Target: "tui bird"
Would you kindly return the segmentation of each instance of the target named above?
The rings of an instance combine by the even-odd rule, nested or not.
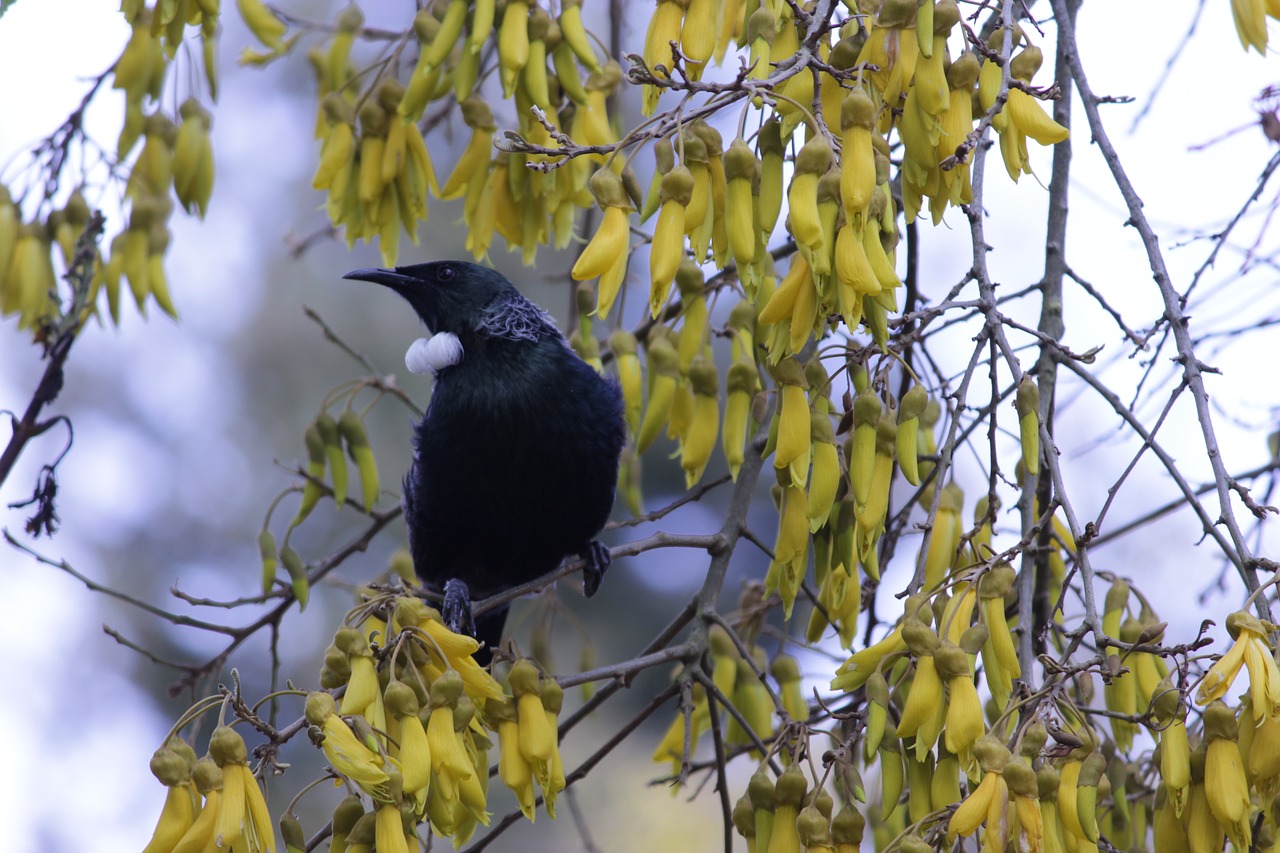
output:
[[[555,569],[566,555],[585,557],[584,592],[593,596],[610,561],[609,550],[595,539],[611,513],[621,452],[626,434],[621,393],[616,383],[603,378],[573,352],[552,319],[495,270],[467,262],[446,261],[383,269],[356,269],[343,277],[384,284],[407,300],[432,335],[413,344],[405,357],[409,370],[434,373],[435,381],[427,412],[415,429],[413,462],[403,481],[403,507],[416,574],[443,593],[442,616],[452,630],[476,636],[492,650],[500,639],[508,607],[472,617],[472,602],[529,582]]]

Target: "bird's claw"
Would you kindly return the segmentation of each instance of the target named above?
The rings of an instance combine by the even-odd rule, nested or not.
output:
[[[597,540],[592,540],[582,554],[588,563],[583,569],[583,589],[585,597],[590,598],[597,592],[605,572],[611,564],[612,557],[609,548]]]
[[[476,629],[469,587],[466,582],[455,578],[445,582],[441,614],[445,625],[455,633],[475,637]]]

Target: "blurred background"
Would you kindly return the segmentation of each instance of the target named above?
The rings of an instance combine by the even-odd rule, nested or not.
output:
[[[287,471],[304,458],[302,433],[331,387],[364,372],[303,314],[307,306],[424,406],[430,381],[403,370],[403,350],[421,331],[406,305],[377,288],[340,279],[351,268],[381,265],[376,251],[320,236],[327,224],[310,180],[315,159],[313,86],[304,63],[284,60],[265,68],[239,67],[235,59],[250,38],[229,8],[220,44],[222,88],[212,127],[218,178],[205,221],[176,216],[167,267],[180,321],[126,307],[120,327],[91,328],[76,343],[55,412],[71,417],[76,441],[58,470],[61,529],[53,539],[31,540],[21,532],[26,513],[8,505],[28,498],[40,467],[63,449],[59,429],[32,443],[0,495],[0,525],[41,553],[142,602],[214,621],[248,624],[261,613],[188,607],[169,590],[218,601],[255,594],[260,571],[255,538],[269,503],[294,480]],[[226,638],[164,622],[5,545],[0,562],[0,669],[11,684],[0,714],[10,779],[0,803],[5,849],[130,851],[146,844],[164,796],[146,761],[194,697],[168,690],[184,673],[152,662],[103,633],[105,626],[164,660],[197,665],[221,651]],[[1163,243],[1178,286],[1183,287],[1211,249],[1208,240],[1241,207],[1275,148],[1255,125],[1254,96],[1274,80],[1275,60],[1241,52],[1225,4],[1084,4],[1080,17],[1081,53],[1095,90],[1118,99],[1103,114]],[[0,20],[0,179],[11,180],[26,165],[26,151],[65,120],[95,77],[115,61],[129,31],[112,3],[18,0]],[[573,582],[562,583],[557,600],[519,602],[511,623],[520,637],[546,608],[561,608],[554,649],[562,672],[579,667],[581,639],[589,635],[596,666],[634,656],[701,584],[706,555],[665,549],[619,563],[588,607]],[[603,850],[714,849],[720,844],[717,805],[709,786],[697,801],[649,782],[666,771],[648,757],[672,715],[664,710],[604,762],[577,794]],[[1208,547],[1190,513],[1173,513],[1097,553],[1099,567],[1134,577],[1176,637],[1191,636],[1202,618],[1235,609],[1242,597],[1236,577]],[[1145,256],[1077,107],[1068,263],[1139,328],[1161,314]],[[1228,471],[1266,465],[1280,388],[1272,376],[1278,336],[1265,325],[1246,339],[1208,338],[1199,354],[1224,373],[1209,384]],[[1274,320],[1280,307],[1269,222],[1276,190],[1268,186],[1190,303],[1198,335]],[[1085,519],[1095,515],[1138,446],[1107,407],[1069,382],[1061,391],[1057,433],[1075,506]],[[996,157],[989,159],[987,236],[994,279],[1011,292],[1041,276],[1046,192],[1029,179],[1014,187]],[[382,571],[405,535],[397,521],[284,622],[282,673],[313,685],[323,649],[351,601],[350,587]],[[1128,401],[1145,366],[1108,316],[1068,284],[1066,344],[1079,353],[1101,345],[1096,369]],[[963,278],[971,263],[967,222],[953,212],[941,227],[921,223],[922,290],[936,300]],[[571,257],[543,250],[533,271],[495,244],[492,262],[565,323],[572,312]],[[24,408],[42,368],[38,351],[11,320],[0,326],[0,408]],[[643,676],[565,742],[569,767],[638,710],[670,674],[663,669]],[[368,421],[384,484],[395,490],[409,457],[410,411],[388,401]],[[1178,492],[1147,454],[1126,482],[1108,519],[1116,527],[1176,498]],[[420,248],[402,243],[401,263],[462,256],[461,202],[433,202]],[[293,542],[306,559],[322,556],[357,534],[361,520],[324,502]],[[1209,479],[1190,399],[1176,405],[1160,435],[1194,483]],[[542,818],[509,834],[497,849],[559,849],[580,839],[566,815],[555,824]],[[663,506],[684,492],[679,466],[653,451],[645,467],[646,510]],[[664,530],[706,533],[719,529],[725,487],[661,521]],[[230,657],[251,696],[268,690],[266,637],[256,636]],[[1137,410],[1151,423],[1165,404],[1177,369],[1164,352]],[[105,91],[85,118],[91,135],[110,142],[118,131],[118,93]],[[319,768],[310,749],[288,755],[299,769],[271,787],[272,803],[284,802]],[[768,565],[759,551],[743,546],[736,555],[725,604]],[[446,176],[466,137],[447,128],[427,139],[438,173]],[[958,326],[935,340],[934,355],[966,359],[974,329]],[[368,25],[403,29],[413,5],[367,4]],[[287,11],[312,20],[331,20],[341,4],[296,0]],[[1153,102],[1150,95],[1195,15],[1198,29]],[[623,44],[638,51],[650,8],[622,24]],[[770,542],[775,515],[763,487],[754,526]],[[901,559],[886,570],[887,589],[899,589],[911,570]],[[1026,299],[1007,310],[1033,326],[1039,306]],[[808,686],[825,690],[830,663],[817,660]],[[644,525],[611,533],[614,543],[646,535],[658,526]],[[1035,148],[1032,161],[1047,183],[1050,152]],[[645,301],[632,294],[622,316],[632,326]],[[961,458],[958,471],[985,479],[975,457]],[[893,621],[897,602],[883,595],[878,616]],[[647,153],[636,161],[644,185],[653,162]],[[1015,514],[997,521],[1006,536],[1018,528]],[[641,251],[630,281],[647,282]],[[1274,553],[1274,537],[1257,539],[1257,553]],[[723,461],[715,456],[705,479],[723,475]],[[632,101],[623,124],[639,118]]]

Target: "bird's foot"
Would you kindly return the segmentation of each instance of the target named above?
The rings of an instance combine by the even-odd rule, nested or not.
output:
[[[597,540],[592,540],[581,555],[587,561],[587,565],[583,568],[583,590],[586,597],[591,599],[598,590],[605,572],[611,564],[612,557],[609,548]]]
[[[470,591],[466,582],[456,578],[446,581],[444,588],[444,595],[441,611],[442,618],[446,626],[455,633],[475,637],[476,627],[473,615]]]

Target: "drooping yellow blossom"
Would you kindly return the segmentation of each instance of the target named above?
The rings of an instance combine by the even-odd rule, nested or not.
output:
[[[212,733],[209,748],[210,755],[223,771],[223,790],[222,801],[215,827],[215,841],[220,848],[242,849],[250,853],[275,850],[274,831],[271,818],[260,788],[247,762],[248,754],[243,740],[237,732],[227,726],[220,726]]]
[[[165,802],[151,839],[143,853],[169,853],[195,823],[198,800],[192,780],[192,773],[195,756],[190,747],[176,737],[167,745],[155,751],[150,762],[150,770],[167,789]]]
[[[339,715],[333,697],[329,693],[317,691],[308,695],[305,707],[305,716],[310,724],[320,729],[322,737],[321,747],[330,763],[340,774],[370,791],[377,791],[387,784],[389,777],[384,768],[384,759],[359,740]]]
[[[1260,722],[1265,716],[1280,717],[1280,671],[1266,639],[1273,628],[1247,612],[1238,611],[1229,615],[1226,621],[1227,628],[1234,641],[1231,647],[1210,669],[1201,683],[1196,695],[1197,704],[1206,704],[1225,695],[1243,666],[1248,668],[1250,680],[1250,693],[1255,721]]]
[[[1002,774],[1013,757],[1008,749],[994,737],[986,734],[973,749],[984,774],[979,784],[952,814],[947,826],[947,837],[951,843],[959,836],[969,836],[985,823],[987,836],[984,847],[991,850],[1005,850],[1011,821],[1009,811],[1009,787]]]

